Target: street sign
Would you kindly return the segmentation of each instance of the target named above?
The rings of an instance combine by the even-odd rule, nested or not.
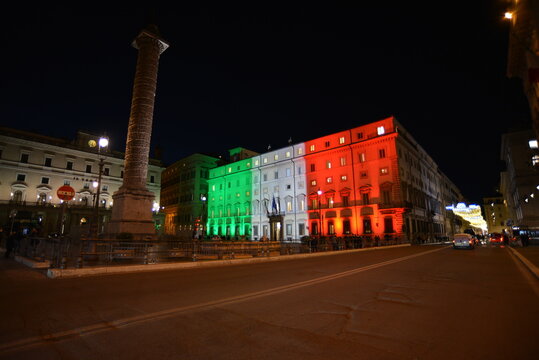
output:
[[[57,195],[61,200],[68,201],[73,199],[75,195],[75,191],[71,186],[65,185],[63,186],[61,186],[57,191]]]

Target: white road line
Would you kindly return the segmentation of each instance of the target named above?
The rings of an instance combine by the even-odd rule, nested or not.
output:
[[[168,318],[186,312],[214,308],[220,306],[232,304],[277,294],[333,280],[389,265],[442,250],[448,247],[443,247],[427,251],[390,260],[330,275],[264,290],[222,299],[150,313],[91,325],[54,333],[24,339],[0,345],[0,354],[15,351],[19,351],[32,346],[43,345],[49,342],[57,342],[73,338],[76,338],[114,329],[135,325],[145,322]]]

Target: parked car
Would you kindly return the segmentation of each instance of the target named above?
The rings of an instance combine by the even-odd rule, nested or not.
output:
[[[503,235],[500,233],[491,233],[489,237],[489,244],[494,245],[503,245]]]
[[[473,236],[469,234],[465,233],[461,233],[459,234],[455,234],[453,240],[453,248],[456,249],[463,248],[470,249],[474,249],[475,247],[475,240]]]

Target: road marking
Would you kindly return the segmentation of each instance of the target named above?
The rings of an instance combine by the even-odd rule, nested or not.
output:
[[[20,351],[26,348],[34,346],[43,345],[52,342],[58,342],[66,340],[94,334],[105,331],[129,326],[139,324],[145,322],[168,318],[185,312],[213,308],[220,306],[232,304],[277,294],[325,282],[353,275],[370,270],[393,264],[428,254],[442,250],[447,248],[447,246],[374,264],[330,275],[264,290],[207,302],[160,311],[86,326],[64,331],[32,337],[0,345],[0,354],[15,351]]]
[[[539,278],[539,271],[536,266],[529,261],[516,250],[510,247],[508,249],[512,259],[515,263],[520,272],[522,273],[525,279],[534,292],[537,297],[539,297],[539,282],[537,281]]]

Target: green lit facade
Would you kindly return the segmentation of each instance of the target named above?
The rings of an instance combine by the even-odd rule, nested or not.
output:
[[[223,238],[228,239],[249,239],[251,235],[251,220],[252,212],[251,208],[252,196],[252,160],[249,158],[224,165],[210,170],[208,182],[208,212],[207,235],[212,236],[218,235]]]

